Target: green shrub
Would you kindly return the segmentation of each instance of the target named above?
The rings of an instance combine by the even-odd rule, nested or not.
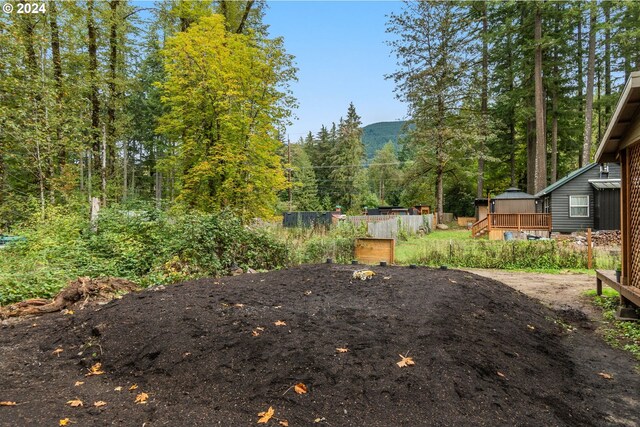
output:
[[[35,217],[14,233],[26,237],[26,241],[11,244],[0,250],[3,256],[0,260],[0,306],[26,298],[54,296],[68,281],[80,276],[113,276],[126,278],[144,285],[174,282],[191,278],[226,274],[230,266],[237,265],[243,268],[266,269],[282,268],[291,260],[286,244],[265,231],[249,229],[230,213],[175,215],[170,216],[148,205],[103,208],[94,227],[90,225],[82,209],[48,208],[44,218]]]

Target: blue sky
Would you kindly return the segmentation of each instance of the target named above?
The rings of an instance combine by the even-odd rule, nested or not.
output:
[[[353,102],[364,125],[382,121],[402,120],[406,113],[406,106],[395,98],[393,80],[385,80],[384,75],[395,71],[395,58],[385,41],[393,37],[385,32],[388,14],[401,10],[402,3],[398,1],[269,1],[264,21],[269,25],[271,35],[284,37],[287,51],[295,56],[298,69],[298,81],[292,85],[294,96],[298,99],[299,107],[295,112],[297,118],[287,130],[293,142],[310,131],[316,133],[323,124],[329,126],[346,114],[349,103]]]

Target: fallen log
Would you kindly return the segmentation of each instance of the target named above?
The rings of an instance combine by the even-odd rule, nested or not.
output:
[[[89,302],[108,301],[122,294],[134,291],[139,289],[138,285],[125,279],[109,277],[99,278],[80,277],[69,283],[51,300],[39,298],[27,300],[9,305],[4,307],[0,307],[0,319],[30,315],[37,315],[75,308],[78,303],[82,301],[80,308],[82,308]]]

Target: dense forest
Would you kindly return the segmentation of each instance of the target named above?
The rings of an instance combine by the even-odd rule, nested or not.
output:
[[[288,143],[284,135],[296,103],[288,84],[296,78],[295,58],[285,52],[285,40],[270,37],[262,18],[268,4],[260,1],[194,1],[176,0],[142,4],[121,0],[97,1],[47,1],[45,13],[0,15],[0,226],[5,229],[35,214],[45,217],[50,207],[69,206],[88,210],[93,197],[104,206],[133,201],[153,203],[156,207],[211,212],[227,208],[243,218],[268,217],[283,210],[329,209],[337,205],[354,212],[376,204],[430,203],[440,212],[466,213],[474,198],[515,185],[533,194],[570,171],[590,161],[627,75],[640,67],[640,3],[632,1],[534,2],[406,2],[402,11],[389,17],[390,51],[397,56],[397,70],[387,78],[396,81],[397,96],[409,105],[408,122],[399,144],[385,144],[371,158],[362,143],[363,125],[353,104],[336,113],[336,122],[312,130],[306,138]]]
[[[399,151],[387,146],[367,162],[368,178],[351,180],[353,189],[358,188],[359,201],[399,204],[429,203],[440,213],[445,210],[467,215],[473,212],[473,199],[514,186],[534,194],[573,170],[590,162],[608,122],[619,93],[630,72],[640,69],[640,3],[631,1],[533,2],[498,1],[452,2],[405,2],[403,12],[390,16],[387,30],[397,37],[389,45],[397,57],[397,71],[390,76],[396,83],[398,97],[409,104],[407,134]],[[316,135],[311,134],[302,142],[315,167],[318,199],[331,198],[332,187],[323,185],[331,175],[326,169],[339,170],[346,165],[363,163],[363,157],[344,158],[326,149],[327,130],[323,127]],[[342,139],[331,130],[329,139],[339,146]],[[357,187],[357,182],[368,182],[368,186]]]

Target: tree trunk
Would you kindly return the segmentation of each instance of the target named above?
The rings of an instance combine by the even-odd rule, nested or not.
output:
[[[236,31],[237,35],[242,33],[252,7],[254,3],[254,0],[251,0],[247,1],[243,15]]]
[[[94,0],[87,0],[87,19],[88,41],[89,69],[90,87],[91,121],[92,151],[94,155],[98,155],[100,151],[100,110],[99,89],[97,79],[98,62],[97,55],[97,36],[93,13],[94,13]],[[95,159],[94,163],[98,163],[98,159]]]
[[[552,128],[551,137],[552,141],[551,164],[551,172],[550,183],[552,184],[557,181],[558,142],[558,99],[557,92],[554,88],[554,92],[552,96]]]
[[[583,68],[582,37],[582,21],[583,19],[581,6],[582,5],[578,4],[579,16],[577,26],[577,78],[577,84],[579,113],[582,115],[583,109],[582,99],[583,97]],[[583,163],[583,151],[581,146],[578,158],[579,160],[579,167],[582,167]],[[580,136],[582,140],[583,135],[580,135]]]
[[[546,130],[544,104],[544,92],[542,76],[542,18],[540,9],[536,8],[534,36],[535,48],[535,58],[534,71],[536,122],[535,165],[535,175],[534,194],[546,187],[547,172],[546,163]]]
[[[535,194],[535,167],[536,149],[535,126],[535,119],[531,119],[527,121],[526,137],[527,145],[527,193],[531,194]]]
[[[608,1],[604,1],[603,4],[605,28],[604,45],[605,43],[605,68],[604,72],[605,74],[604,78],[605,84],[605,97],[608,99],[605,103],[605,123],[608,123],[611,116],[610,96],[612,87],[611,82],[611,29],[609,25],[611,3]]]
[[[56,123],[55,128],[56,142],[56,146],[58,150],[58,168],[60,171],[66,163],[66,153],[65,144],[61,141],[62,137],[61,121],[61,111],[63,99],[62,72],[59,31],[57,21],[57,9],[55,0],[51,0],[48,4],[49,8],[49,18],[51,41],[51,51],[53,67],[53,72],[56,89]]]
[[[488,31],[487,4],[486,0],[482,4],[482,90],[481,97],[482,135],[478,164],[477,189],[476,198],[482,198],[483,194],[484,180],[485,154],[488,131],[488,46],[487,35]]]
[[[595,55],[596,33],[596,2],[592,0],[590,10],[589,49],[588,55],[587,86],[586,91],[585,114],[584,139],[582,151],[582,165],[586,165],[590,162],[591,152],[592,131],[593,109],[593,95],[595,72]]]
[[[103,135],[101,151],[101,204],[102,207],[106,207],[107,195],[106,185],[107,181],[106,177],[107,171],[107,148],[106,133],[106,129],[107,128],[103,127]]]
[[[108,174],[112,177],[115,172],[115,130],[117,93],[116,82],[117,63],[118,53],[118,8],[119,0],[111,0],[109,3],[111,12],[111,16],[109,42],[109,73],[108,77],[109,99],[107,106],[107,121],[106,125],[107,141],[107,154]]]
[[[123,201],[127,199],[128,185],[128,139],[125,138],[124,142],[123,153]]]

